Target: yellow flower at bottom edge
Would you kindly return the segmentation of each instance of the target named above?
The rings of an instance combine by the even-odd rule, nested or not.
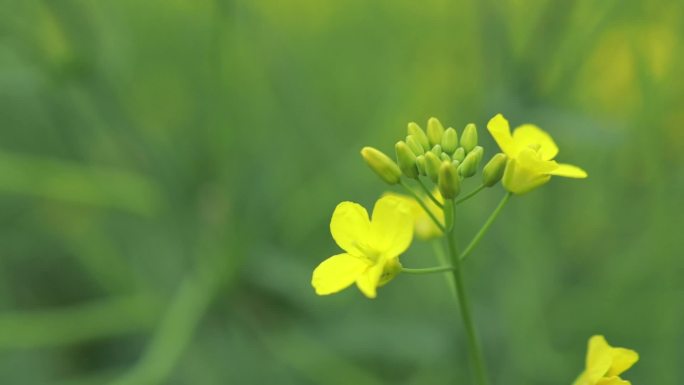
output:
[[[414,223],[414,232],[415,236],[422,240],[427,240],[436,238],[442,236],[442,232],[432,220],[416,200],[410,196],[387,191],[383,196],[395,197],[402,200],[410,208]],[[430,199],[424,195],[420,197],[426,205],[441,223],[444,223],[444,212]],[[433,196],[441,203],[445,202],[438,189],[434,189]]]
[[[377,288],[388,282],[402,270],[398,257],[410,246],[413,235],[413,218],[409,208],[404,201],[395,197],[382,197],[375,203],[371,220],[365,208],[354,202],[342,202],[336,208],[331,219],[330,230],[335,242],[346,252],[328,258],[316,267],[312,276],[312,284],[317,295],[326,295],[338,292],[355,283],[362,293],[369,298],[376,298]]]
[[[511,133],[509,123],[501,114],[498,114],[488,122],[487,127],[490,133],[501,149],[508,156],[508,162],[502,180],[503,186],[509,191],[516,194],[523,194],[548,182],[552,176],[559,176],[573,178],[586,178],[587,174],[584,170],[574,165],[557,163],[553,160],[559,151],[557,146],[550,135],[535,125],[525,124],[518,127]]]
[[[619,347],[614,347],[610,346],[602,335],[596,335],[589,338],[585,370],[572,385],[631,385],[631,382],[622,379],[618,376],[626,371],[638,361],[639,357],[638,353],[633,350]]]

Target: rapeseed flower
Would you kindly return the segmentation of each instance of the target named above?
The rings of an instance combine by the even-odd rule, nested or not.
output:
[[[516,194],[523,194],[548,182],[552,176],[559,176],[573,178],[586,178],[587,174],[584,170],[574,165],[558,163],[553,160],[558,153],[558,148],[550,135],[535,125],[525,124],[518,127],[511,133],[509,123],[501,114],[498,114],[488,122],[487,128],[501,149],[507,155],[508,160],[502,181],[504,187],[509,191]]]
[[[596,335],[589,338],[585,370],[577,379],[573,385],[631,385],[631,382],[621,379],[619,376],[637,362],[639,358],[638,353],[632,350],[624,348],[610,346],[602,335]]]
[[[413,236],[413,218],[410,207],[401,199],[391,196],[383,196],[375,203],[371,219],[365,208],[354,202],[342,202],[335,208],[330,225],[330,230],[335,242],[346,252],[329,257],[315,268],[312,278],[312,285],[318,295],[326,295],[338,292],[355,283],[362,293],[369,298],[376,298],[377,288],[387,283],[402,270],[398,257],[410,246]]]

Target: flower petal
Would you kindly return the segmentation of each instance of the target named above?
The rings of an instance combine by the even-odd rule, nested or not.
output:
[[[427,240],[439,237],[443,234],[441,231],[415,199],[410,196],[391,192],[387,192],[382,196],[391,196],[402,200],[410,209],[414,222],[414,235],[421,240]],[[444,215],[442,210],[427,197],[423,197],[423,201],[434,214],[441,223],[444,223]],[[438,189],[436,189],[432,192],[438,201],[443,202],[444,201]]]
[[[502,114],[498,114],[490,120],[487,125],[488,130],[503,152],[510,158],[515,158],[518,154],[518,147],[514,141],[510,131],[510,127],[508,121],[504,118]]]
[[[410,206],[405,203],[402,199],[391,196],[384,196],[379,199],[374,206],[370,228],[370,243],[374,249],[380,253],[386,258],[398,256],[406,250],[411,243],[413,235],[413,219]]]
[[[586,361],[586,375],[592,384],[594,383],[606,375],[610,368],[612,363],[611,347],[610,346],[602,335],[594,335],[589,340]]]
[[[370,266],[370,261],[350,255],[345,253],[332,256],[321,263],[314,269],[312,277],[312,285],[318,295],[326,295],[338,292],[346,288],[355,282],[360,275]]]
[[[588,175],[586,171],[576,166],[568,164],[558,164],[558,168],[548,173],[551,175],[566,177],[571,178],[587,178]]]
[[[537,126],[530,124],[525,124],[516,128],[513,132],[512,136],[516,146],[519,150],[528,147],[539,147],[538,152],[542,160],[552,160],[558,153],[558,147],[549,134]]]
[[[634,365],[638,361],[639,357],[638,353],[634,350],[623,348],[612,348],[612,357],[613,361],[611,366],[606,376],[617,376],[624,372]]]
[[[377,289],[384,267],[384,263],[378,263],[369,268],[357,277],[356,282],[358,288],[366,297],[371,298],[376,298],[377,294]]]
[[[359,243],[363,243],[368,237],[370,226],[370,221],[366,209],[357,203],[349,202],[341,202],[335,209],[330,224],[330,230],[333,237],[340,248],[353,255],[358,256],[363,256],[363,252],[358,247]]]
[[[599,379],[595,384],[596,385],[631,385],[631,381],[624,380],[616,376],[615,377],[611,377]]]
[[[509,158],[502,180],[503,187],[515,194],[523,194],[532,190],[546,183],[550,180],[549,172],[557,167],[556,163],[552,161],[545,161],[540,159],[538,154],[533,150],[529,148],[523,148],[517,159],[513,158]]]

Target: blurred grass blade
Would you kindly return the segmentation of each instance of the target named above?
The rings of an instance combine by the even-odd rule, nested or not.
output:
[[[101,301],[49,310],[17,311],[0,314],[0,349],[33,348],[51,347],[69,344],[75,344],[99,338],[125,334],[150,329],[158,317],[159,311],[158,303],[148,296],[139,295],[103,300]]]
[[[69,202],[123,210],[142,215],[151,215],[159,209],[162,201],[161,191],[152,181],[138,174],[113,168],[97,166],[83,165],[73,162],[30,155],[24,155],[0,151],[0,192],[10,193],[54,199]]]

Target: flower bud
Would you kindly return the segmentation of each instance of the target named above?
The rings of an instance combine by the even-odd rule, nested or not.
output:
[[[418,142],[423,148],[426,151],[430,149],[430,146],[428,138],[426,134],[420,126],[414,122],[410,122],[408,125],[408,131],[407,129],[409,135],[413,135]]]
[[[408,135],[406,138],[406,143],[413,153],[417,156],[422,154],[426,151],[425,150],[421,144],[418,141],[414,135]]]
[[[443,134],[444,133],[444,129],[440,121],[436,118],[433,117],[428,120],[427,132],[427,136],[431,145],[433,146],[441,143]]]
[[[474,149],[478,142],[478,138],[477,131],[475,124],[469,122],[466,126],[461,137],[461,145],[465,150],[466,153],[468,153]]]
[[[438,187],[441,194],[445,199],[453,199],[460,193],[461,183],[457,168],[450,162],[443,162],[440,167],[438,181]]]
[[[442,137],[441,145],[443,150],[444,151],[449,154],[453,154],[456,149],[457,149],[458,145],[458,136],[456,130],[450,127],[446,129]]]
[[[430,150],[438,157],[440,157],[443,152],[441,146],[442,145],[437,144]]]
[[[425,157],[424,155],[420,155],[416,157],[416,165],[419,172],[419,174],[424,176],[427,175],[426,170],[426,162]]]
[[[398,184],[400,180],[401,170],[395,162],[382,152],[372,147],[365,147],[361,150],[361,154],[364,160],[373,171],[384,181],[391,185]]]
[[[440,158],[441,161],[445,161],[450,162],[451,160],[451,159],[448,154],[444,153],[441,153]]]
[[[416,164],[416,157],[406,143],[402,141],[398,141],[395,146],[395,149],[397,161],[401,170],[403,174],[410,178],[416,179],[418,176],[418,170]]]
[[[496,184],[502,177],[506,166],[507,158],[505,154],[501,153],[496,153],[484,167],[482,172],[483,178],[483,186],[490,187]]]
[[[429,178],[436,184],[438,180],[439,170],[441,162],[438,156],[434,154],[434,153],[430,151],[425,154],[425,166],[426,172]]]
[[[463,147],[460,147],[456,149],[452,156],[452,159],[457,160],[461,163],[464,159],[466,154],[465,155],[465,151]]]
[[[459,167],[459,171],[460,175],[466,178],[475,175],[476,172],[483,155],[483,148],[477,145],[472,151],[468,153],[463,161]]]
[[[477,160],[478,166],[483,159],[484,151],[483,147],[479,146],[475,146],[471,152],[476,154]]]

